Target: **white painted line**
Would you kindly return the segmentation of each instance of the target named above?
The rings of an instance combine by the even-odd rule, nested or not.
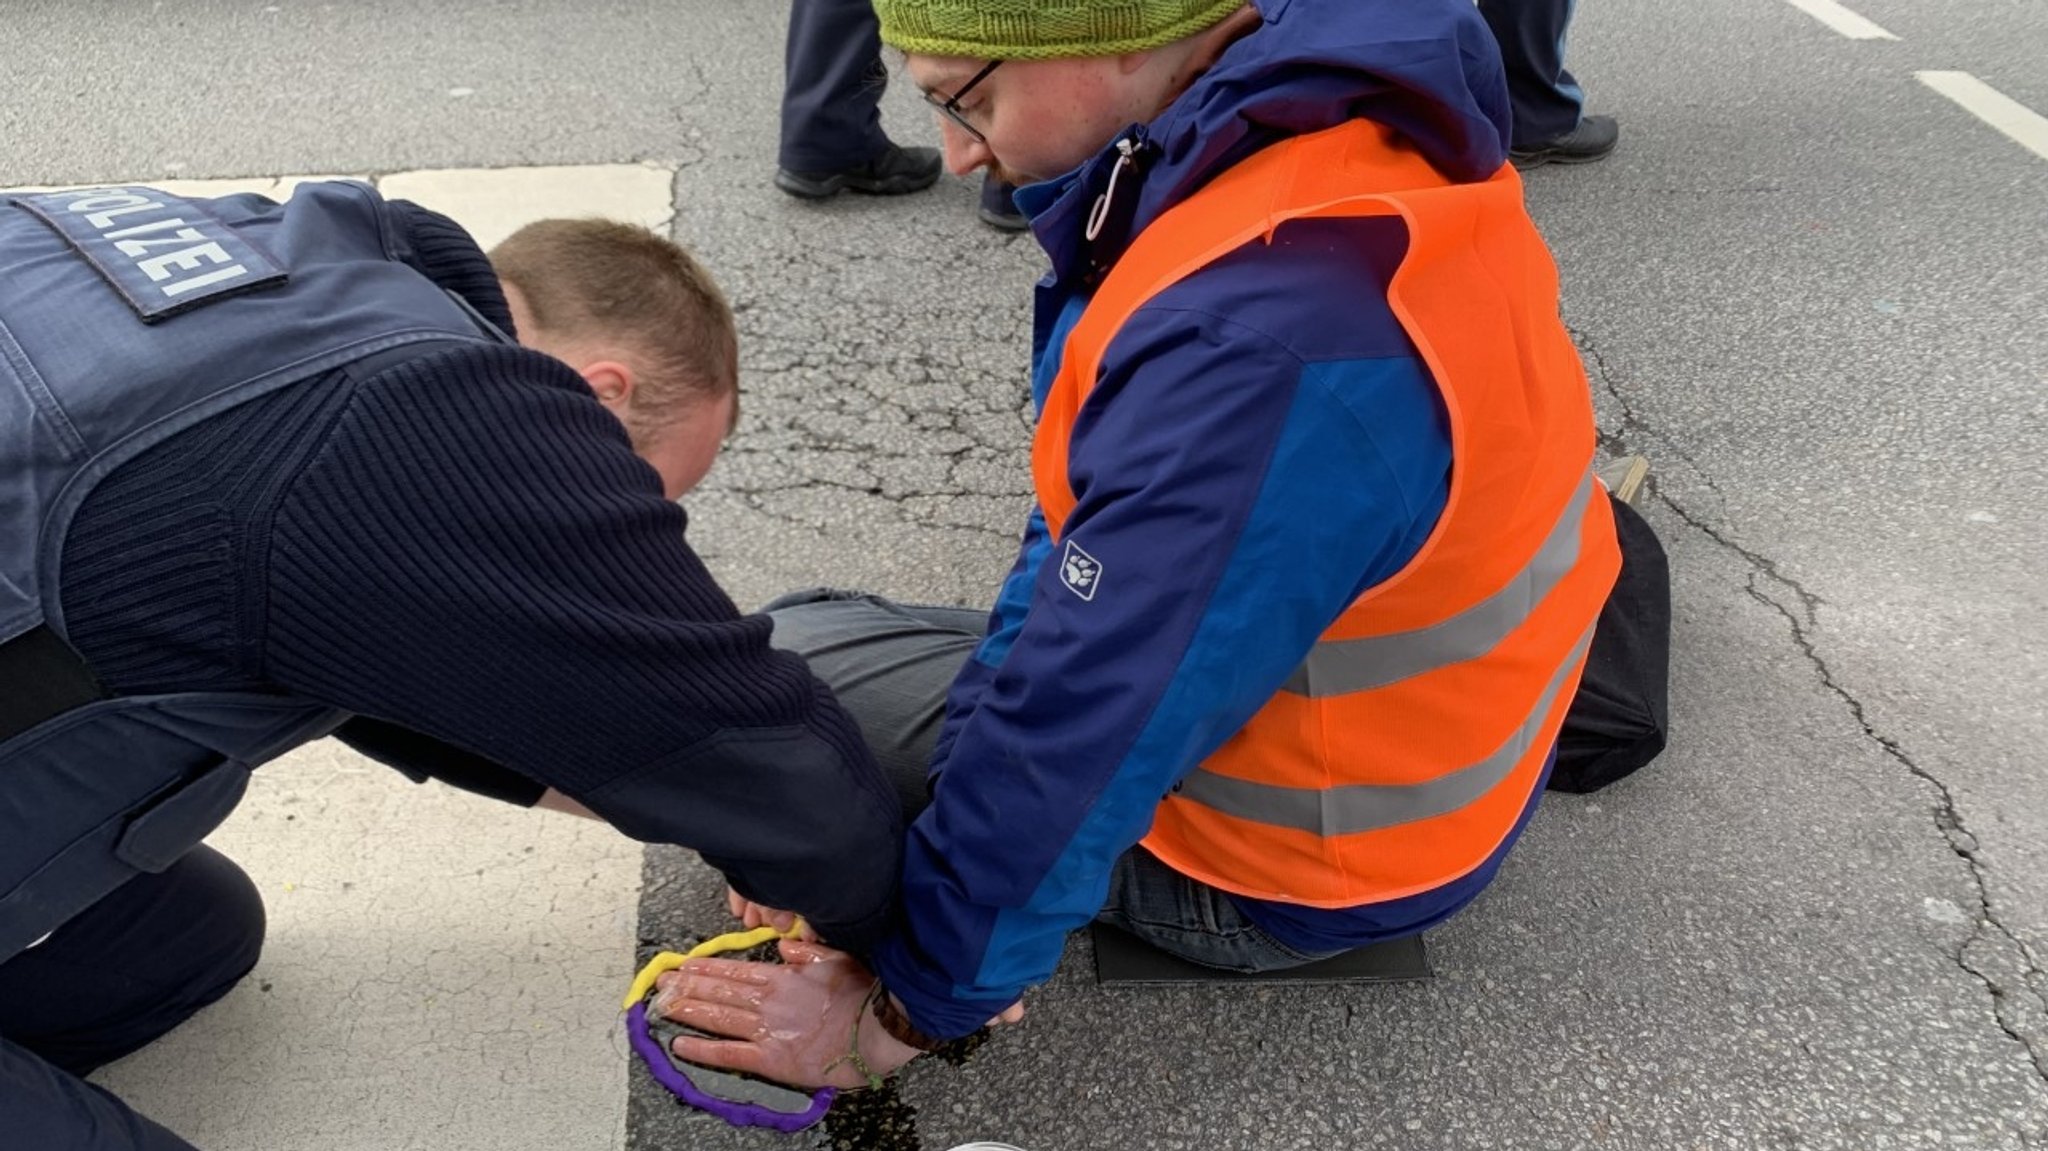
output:
[[[2048,118],[2005,95],[1970,73],[1953,71],[1920,71],[1915,74],[1921,82],[1949,99],[2043,159],[2048,159]]]
[[[1899,40],[1900,38],[1870,20],[1832,0],[1785,0],[1791,5],[1803,11],[1847,38],[1863,40]]]
[[[391,173],[371,181],[385,197],[411,200],[447,214],[469,230],[481,248],[488,250],[521,226],[542,218],[599,216],[639,224],[665,235],[674,215],[672,188],[675,169],[650,163],[486,169],[425,170]],[[286,175],[220,179],[107,181],[107,185],[130,183],[194,197],[211,197],[251,191],[282,201],[299,185],[310,181],[366,177]],[[60,190],[51,186],[0,188],[3,193]]]
[[[429,170],[390,174],[376,182],[385,197],[407,199],[450,215],[471,232],[480,246],[488,250],[523,225],[547,217],[600,216],[638,224],[664,234],[673,216],[673,169],[649,164],[621,164],[526,168]]]

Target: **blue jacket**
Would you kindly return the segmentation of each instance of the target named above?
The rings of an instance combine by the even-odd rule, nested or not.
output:
[[[1067,934],[1101,909],[1113,863],[1144,835],[1160,797],[1269,700],[1325,628],[1359,594],[1404,566],[1433,528],[1446,498],[1451,447],[1439,393],[1385,299],[1406,240],[1396,219],[1300,221],[1215,263],[1157,295],[1113,338],[1070,441],[1069,472],[1082,496],[1064,535],[1101,565],[1085,601],[1063,581],[1035,512],[981,644],[954,686],[933,762],[933,802],[911,828],[905,857],[902,928],[874,956],[880,973],[920,1028],[938,1036],[966,1033],[1052,973]],[[1453,180],[1484,180],[1505,162],[1509,114],[1498,51],[1469,0],[1264,0],[1264,25],[1238,41],[1155,120],[1126,130],[1137,160],[1119,176],[1104,232],[1091,243],[1083,228],[1117,161],[1113,147],[1062,179],[1019,192],[1053,267],[1037,289],[1033,386],[1041,406],[1073,324],[1131,237],[1220,172],[1272,142],[1362,117],[1396,128]],[[1486,866],[1464,890],[1347,913],[1246,904],[1245,912],[1285,942],[1332,949],[1421,928],[1464,902],[1493,872]]]

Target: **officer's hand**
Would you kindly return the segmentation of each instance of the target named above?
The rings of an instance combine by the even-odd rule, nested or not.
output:
[[[786,934],[799,920],[795,913],[770,908],[748,900],[728,886],[728,906],[732,915],[741,920],[745,927],[751,929],[766,925]],[[806,922],[795,938],[816,942],[817,934]]]
[[[685,1061],[756,1075],[777,1082],[807,1088],[869,1086],[867,1075],[849,1056],[857,1031],[860,1060],[875,1075],[887,1077],[919,1053],[888,1035],[864,1003],[876,979],[853,957],[817,944],[785,940],[781,945],[782,965],[708,958],[694,959],[659,977],[651,1011],[725,1040],[683,1036],[672,1043],[673,1053]]]

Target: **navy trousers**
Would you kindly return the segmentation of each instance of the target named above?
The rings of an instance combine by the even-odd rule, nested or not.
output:
[[[266,922],[260,898],[245,873],[219,853],[200,846],[162,874],[140,876],[66,924],[43,942],[0,966],[0,1144],[38,1151],[195,1151],[189,1143],[137,1113],[108,1091],[81,1077],[150,1043],[223,995],[255,965]]]
[[[794,0],[786,44],[786,73],[781,115],[780,167],[801,173],[834,171],[861,165],[875,158],[890,145],[881,127],[879,105],[888,77],[882,60],[879,22],[870,0]]]
[[[1563,64],[1568,27],[1576,0],[1479,0],[1478,6],[1500,46],[1513,113],[1513,148],[1528,149],[1567,134],[1578,128],[1584,101],[1580,86]]]

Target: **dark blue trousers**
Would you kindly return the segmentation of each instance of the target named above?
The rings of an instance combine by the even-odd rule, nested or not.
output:
[[[867,163],[890,145],[880,125],[879,105],[888,77],[882,60],[879,24],[870,0],[794,0],[786,45],[786,73],[782,108],[779,165],[786,170],[805,172],[834,171]]]
[[[1576,0],[1479,0],[1478,6],[1500,46],[1513,113],[1513,148],[1524,149],[1555,139],[1576,129],[1583,111],[1583,94],[1575,78],[1564,68],[1565,42]]]
[[[220,854],[201,846],[162,874],[136,878],[56,931],[48,940],[0,965],[0,1146],[37,1151],[194,1151],[191,1145],[81,1077],[148,1044],[222,996],[255,965],[266,922],[260,898],[245,873]]]

